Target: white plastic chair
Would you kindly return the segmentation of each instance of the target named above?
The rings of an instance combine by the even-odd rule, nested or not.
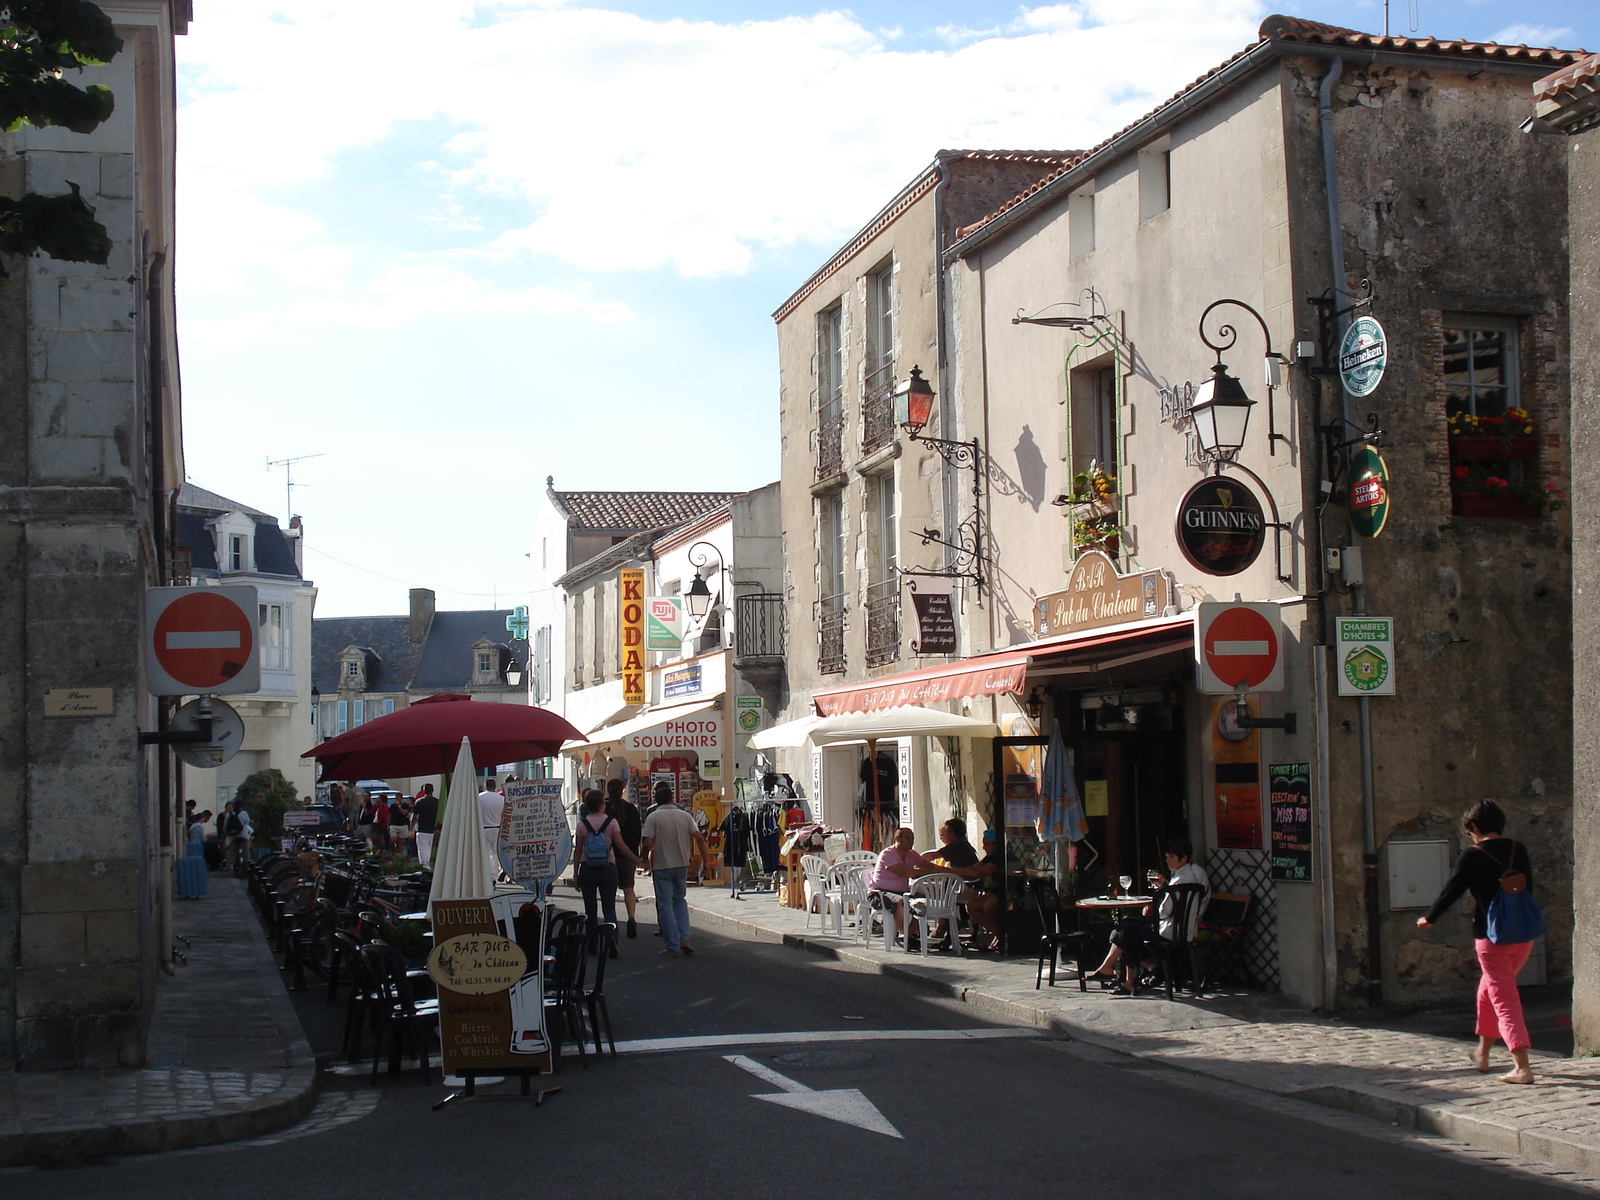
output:
[[[834,860],[834,866],[849,864],[862,864],[875,865],[878,857],[877,852],[866,850],[850,850],[842,853]]]
[[[800,864],[805,877],[806,897],[806,927],[808,929],[813,915],[818,915],[820,924],[825,930],[830,909],[830,897],[827,878],[828,864],[825,858],[818,854],[806,854],[801,857]]]
[[[864,865],[857,865],[855,875],[861,890],[861,901],[855,935],[860,940],[870,945],[874,920],[878,921],[881,927],[884,953],[892,953],[896,932],[892,907],[894,900],[885,900],[886,908],[881,911],[872,908],[867,898],[867,882],[874,868]]]
[[[958,928],[959,913],[957,895],[963,882],[961,878],[953,874],[937,873],[919,877],[912,881],[907,902],[908,932],[917,932],[920,925],[920,954],[926,958],[932,933],[939,919],[949,920],[950,942],[958,956],[964,955]]]
[[[836,936],[843,937],[846,924],[850,926],[853,934],[866,907],[866,899],[864,877],[872,869],[860,863],[836,863],[827,870],[827,890],[832,906]]]

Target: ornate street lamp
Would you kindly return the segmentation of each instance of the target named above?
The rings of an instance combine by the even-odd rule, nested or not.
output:
[[[704,617],[710,609],[712,594],[701,572],[709,564],[709,555],[702,553],[699,558],[695,558],[695,551],[703,547],[712,554],[716,556],[719,572],[725,569],[725,564],[719,550],[712,543],[702,541],[695,544],[688,552],[689,561],[696,567],[696,574],[685,594],[688,610],[691,616],[698,618]]]
[[[923,545],[937,544],[955,553],[947,558],[948,570],[926,570],[898,567],[897,575],[969,579],[976,585],[980,598],[985,584],[984,568],[983,485],[985,468],[980,441],[976,437],[969,442],[922,436],[921,431],[930,421],[935,392],[915,364],[906,379],[902,380],[893,393],[894,419],[914,443],[932,448],[949,465],[958,469],[970,467],[974,471],[972,513],[954,529],[955,541],[947,540],[938,529],[926,528],[918,534]],[[970,570],[958,569],[965,563],[970,563]]]
[[[1189,412],[1200,448],[1209,458],[1230,459],[1244,446],[1251,408],[1256,403],[1247,394],[1240,380],[1228,374],[1219,357],[1213,368],[1213,376],[1200,384]]]

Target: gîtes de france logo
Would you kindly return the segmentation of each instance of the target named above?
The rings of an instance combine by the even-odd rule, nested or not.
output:
[[[1353,647],[1344,658],[1343,667],[1346,678],[1351,686],[1365,692],[1370,692],[1382,687],[1388,678],[1390,669],[1388,659],[1379,648],[1371,645]]]
[[[1386,336],[1379,322],[1370,316],[1362,316],[1353,321],[1342,340],[1339,358],[1339,371],[1344,388],[1351,396],[1362,397],[1369,395],[1379,386],[1385,370],[1387,354]]]

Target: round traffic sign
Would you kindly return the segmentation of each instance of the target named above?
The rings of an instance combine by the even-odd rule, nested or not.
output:
[[[1243,607],[1226,608],[1212,620],[1205,634],[1203,649],[1208,667],[1218,679],[1229,685],[1244,684],[1247,689],[1254,688],[1268,679],[1277,664],[1280,649],[1278,634],[1272,623],[1255,610]]]
[[[208,702],[211,721],[211,741],[207,743],[175,743],[172,748],[177,757],[187,765],[202,769],[212,769],[224,765],[234,757],[242,745],[244,730],[242,719],[233,707],[215,698],[205,702],[197,699],[188,702],[174,713],[168,726],[169,730],[186,732],[198,730],[203,715],[202,704]]]
[[[200,693],[225,684],[249,664],[254,651],[254,621],[240,606],[227,597],[203,590],[180,597],[163,610],[154,627],[153,649],[159,664],[172,678]]]

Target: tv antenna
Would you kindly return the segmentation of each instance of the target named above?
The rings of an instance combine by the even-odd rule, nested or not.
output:
[[[1416,33],[1420,25],[1420,0],[1407,0],[1407,9],[1409,28],[1410,33]],[[1391,36],[1390,19],[1390,10],[1391,0],[1383,0],[1384,20],[1383,36],[1387,38]]]
[[[325,456],[326,452],[276,460],[266,459],[266,467],[268,471],[278,466],[284,467],[285,471],[286,503],[286,529],[293,518],[292,489],[296,486],[308,486],[303,484],[296,485],[292,479],[292,468],[294,464],[313,458]]]

